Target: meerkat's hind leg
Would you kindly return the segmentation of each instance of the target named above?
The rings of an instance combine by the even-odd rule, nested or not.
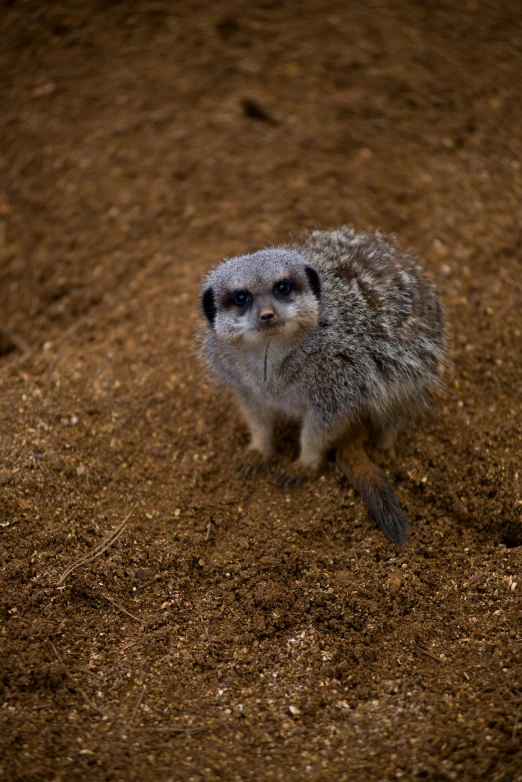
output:
[[[394,423],[387,426],[381,425],[372,438],[372,441],[376,448],[388,454],[392,459],[396,459],[396,448],[397,440],[401,430],[400,426]]]
[[[359,493],[367,505],[377,525],[392,542],[402,545],[406,543],[408,531],[408,523],[393,487],[382,469],[377,466],[368,456],[364,448],[364,435],[360,432],[342,441],[337,447],[337,462],[351,484]]]
[[[370,441],[377,449],[386,453],[394,460],[396,459],[396,451],[397,441],[399,437],[411,424],[414,413],[411,415],[402,411],[377,422],[372,422],[369,426]]]

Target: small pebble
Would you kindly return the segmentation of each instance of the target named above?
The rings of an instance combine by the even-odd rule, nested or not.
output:
[[[44,97],[51,95],[55,92],[56,88],[56,84],[53,82],[49,82],[33,89],[32,93],[33,97],[37,98]]]

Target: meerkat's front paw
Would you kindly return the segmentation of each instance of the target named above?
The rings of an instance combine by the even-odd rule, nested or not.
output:
[[[305,464],[298,459],[289,465],[288,469],[281,472],[277,478],[277,488],[281,490],[299,486],[304,482],[317,476],[318,469]]]
[[[262,471],[266,468],[267,462],[266,456],[257,449],[249,449],[244,456],[239,465],[238,472],[241,479],[246,480],[250,479],[255,480]]]

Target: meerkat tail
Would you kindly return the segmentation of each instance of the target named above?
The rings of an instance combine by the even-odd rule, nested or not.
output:
[[[405,546],[408,530],[408,523],[392,485],[388,480],[383,470],[370,459],[365,450],[361,439],[344,441],[337,449],[337,463],[353,487],[361,496],[367,505],[378,527],[393,542]]]

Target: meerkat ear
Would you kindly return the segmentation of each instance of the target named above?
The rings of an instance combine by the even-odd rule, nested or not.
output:
[[[305,266],[305,270],[312,292],[319,301],[321,297],[321,284],[319,276],[315,269],[309,266]]]
[[[201,299],[201,304],[203,312],[212,327],[214,326],[214,323],[217,312],[213,288],[209,286],[204,292]]]

